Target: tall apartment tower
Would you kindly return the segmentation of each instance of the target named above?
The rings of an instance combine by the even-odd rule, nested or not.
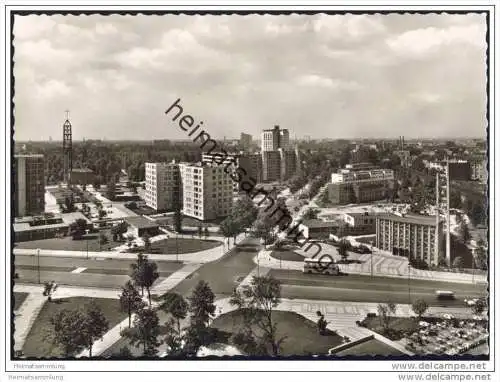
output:
[[[45,206],[45,176],[44,157],[40,154],[34,154],[30,155],[14,155],[14,182],[15,186],[13,195],[15,204],[14,211],[16,217],[31,215],[37,215],[44,212]]]
[[[64,182],[68,184],[70,183],[70,177],[72,169],[72,126],[69,120],[69,111],[66,111],[66,119],[63,125],[63,172]]]
[[[177,201],[180,199],[181,187],[180,171],[178,163],[173,162],[171,163],[145,163],[145,181],[146,186],[145,201],[148,206],[158,211],[173,210]]]
[[[285,180],[294,174],[296,171],[297,166],[295,152],[291,146],[290,141],[290,137],[288,129],[282,129],[277,125],[272,129],[263,130],[261,137],[261,153],[262,157],[263,181],[268,181]]]
[[[191,164],[181,163],[180,167],[182,183],[183,214],[201,220],[212,220],[230,215],[233,201],[233,181],[229,175],[222,166],[215,165]]]

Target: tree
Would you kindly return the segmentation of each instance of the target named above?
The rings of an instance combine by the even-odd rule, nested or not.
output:
[[[462,269],[464,264],[463,259],[462,257],[458,256],[453,261],[453,268]]]
[[[113,241],[121,241],[122,239],[122,235],[127,232],[127,224],[126,222],[122,222],[117,225],[116,225],[111,228],[111,232],[113,236]]]
[[[319,211],[318,209],[310,208],[304,213],[303,218],[309,220],[316,219],[318,215]]]
[[[486,250],[484,246],[478,243],[478,247],[476,249],[474,262],[475,260],[476,267],[482,270],[487,270],[488,266],[488,261],[487,254]]]
[[[281,345],[286,337],[278,338],[277,331],[277,324],[273,319],[273,312],[281,300],[281,286],[280,281],[270,276],[255,277],[254,275],[250,285],[245,285],[241,291],[235,290],[231,298],[230,303],[234,306],[243,311],[243,314],[247,314],[250,322],[256,325],[262,334],[252,332],[257,344],[258,343],[266,344],[266,348],[270,349],[270,354],[274,356],[279,355]],[[251,329],[250,325],[247,325],[247,329]]]
[[[144,292],[144,288],[146,288],[148,295],[148,299],[150,306],[151,304],[150,288],[159,276],[157,269],[157,265],[155,262],[151,262],[146,256],[142,254],[138,254],[137,262],[131,265],[131,272],[130,277],[134,280],[135,284],[141,287],[141,292],[143,296]]]
[[[413,312],[417,315],[419,321],[422,316],[427,310],[428,309],[428,305],[426,301],[422,299],[416,299],[412,304],[412,308]]]
[[[151,248],[151,242],[149,234],[146,232],[143,236],[142,238],[144,243],[144,249],[146,253],[150,252]]]
[[[233,236],[233,245],[235,241],[235,237],[240,233],[241,233],[243,228],[238,220],[235,220],[232,216],[228,216],[221,222],[219,227],[221,232],[224,237],[228,239],[228,244],[229,242],[229,238]]]
[[[50,323],[52,326],[52,342],[62,347],[63,352],[66,356],[70,356],[83,347],[89,349],[89,356],[92,357],[92,348],[95,341],[103,336],[108,329],[109,325],[100,308],[93,301],[84,310],[80,309],[74,310],[65,310],[60,311],[50,318]]]
[[[480,224],[483,224],[486,218],[484,205],[482,203],[474,202],[472,205],[471,211],[468,213],[474,226],[476,226]]]
[[[214,339],[213,332],[209,327],[209,323],[215,312],[216,308],[215,303],[214,305],[215,296],[206,281],[200,280],[194,289],[191,295],[188,299],[189,303],[189,317],[190,323],[186,330],[185,343],[185,350],[187,354],[195,355],[201,346],[209,345]]]
[[[471,308],[474,315],[480,315],[484,312],[486,308],[486,304],[485,300],[482,299],[478,299],[475,304],[472,305]]]
[[[160,330],[159,319],[155,310],[150,307],[146,307],[139,310],[134,319],[134,326],[131,328],[127,328],[123,330],[122,335],[129,339],[133,346],[143,346],[143,354],[146,356],[154,356],[157,352],[157,348],[160,344],[158,338],[160,334]]]
[[[394,303],[390,302],[386,304],[378,304],[377,309],[381,325],[383,328],[384,332],[388,332],[390,325],[390,314],[395,314],[396,311],[396,307]]]
[[[99,243],[100,245],[104,245],[108,243],[108,239],[106,235],[104,233],[100,233],[99,236]]]
[[[340,256],[343,262],[346,262],[349,256],[348,250],[350,249],[350,244],[347,240],[343,239],[342,239],[339,244],[338,248],[337,248],[339,256]]]
[[[115,200],[116,196],[116,186],[114,181],[112,179],[111,181],[107,183],[106,194],[106,198],[112,201]]]
[[[181,209],[176,209],[174,213],[173,219],[174,221],[174,230],[177,232],[181,233],[182,231],[182,214],[180,210]]]
[[[119,351],[114,355],[117,357],[127,359],[133,358],[133,355],[129,348],[126,346],[124,346],[119,349]]]
[[[187,317],[187,314],[189,306],[185,299],[179,294],[171,292],[168,292],[161,296],[161,302],[158,308],[169,314],[175,319],[177,328],[177,332],[180,336],[181,332],[181,327],[180,322]]]
[[[97,306],[93,300],[92,300],[85,313],[84,318],[84,326],[82,332],[84,339],[85,347],[89,349],[89,357],[92,357],[92,348],[95,341],[102,338],[107,331],[109,327],[109,323],[105,317],[99,306]]]
[[[84,219],[77,219],[72,223],[70,224],[69,229],[69,235],[72,236],[72,239],[75,240],[81,239],[86,232],[87,226],[87,221]]]
[[[252,199],[246,194],[238,198],[232,208],[231,213],[233,220],[237,221],[239,225],[243,230],[252,226],[256,219],[258,215],[258,208],[254,204]]]
[[[205,226],[204,229],[204,235],[205,239],[209,237],[209,231],[208,227]]]
[[[131,325],[131,319],[132,313],[136,312],[143,308],[145,304],[144,303],[139,293],[131,281],[127,281],[124,287],[122,287],[122,293],[119,297],[120,305],[122,311],[127,312],[129,319],[129,328]]]
[[[180,355],[182,351],[184,336],[181,327],[181,320],[186,318],[189,306],[185,299],[180,295],[176,293],[167,293],[161,296],[161,301],[159,308],[170,315],[171,319],[166,322],[165,327],[167,333],[165,337],[165,341],[169,348],[169,355]]]
[[[200,224],[198,227],[198,235],[201,240],[203,233],[203,228]]]

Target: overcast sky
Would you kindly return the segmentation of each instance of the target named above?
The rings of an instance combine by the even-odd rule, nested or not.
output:
[[[206,129],[214,138],[237,137],[243,131],[259,137],[261,130],[278,124],[300,137],[308,135],[313,138],[388,137],[465,137],[484,136],[486,125],[486,15],[319,15],[284,16],[176,16],[16,16],[14,25],[15,45],[15,140],[61,140],[66,108],[70,110],[74,139],[90,138],[119,139],[175,139],[188,137],[163,113],[177,98],[196,122],[203,120]]]

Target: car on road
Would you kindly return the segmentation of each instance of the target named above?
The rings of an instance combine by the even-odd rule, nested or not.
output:
[[[454,300],[455,298],[455,293],[452,291],[447,291],[437,290],[435,293],[437,299],[444,300]]]

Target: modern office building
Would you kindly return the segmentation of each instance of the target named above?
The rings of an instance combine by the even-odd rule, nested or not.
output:
[[[372,234],[376,232],[376,216],[367,212],[358,213],[354,213],[350,212],[343,215],[343,219],[346,225],[346,234],[351,235],[365,235]]]
[[[439,171],[443,171],[448,165],[449,176],[451,181],[455,180],[460,181],[466,181],[471,180],[472,176],[472,172],[471,165],[467,160],[455,159],[451,159],[442,161],[434,162],[424,162],[429,169],[434,169]]]
[[[470,160],[471,172],[471,180],[473,180],[478,181],[482,183],[486,183],[487,179],[487,169],[486,158],[484,157],[475,157]]]
[[[239,143],[242,148],[246,151],[250,150],[250,149],[252,145],[252,135],[244,133],[241,133]]]
[[[14,196],[14,213],[16,217],[31,215],[38,215],[44,212],[45,206],[45,175],[44,156],[40,154],[24,154],[22,155],[15,155],[13,163],[14,187],[13,198]]]
[[[377,216],[376,221],[376,247],[382,250],[388,251],[395,255],[403,256],[424,261],[429,265],[438,265],[440,251],[443,249],[441,247],[442,223],[436,223],[436,217],[432,216],[393,214],[382,214]]]
[[[387,169],[381,169],[366,163],[353,164],[346,165],[344,169],[340,169],[337,173],[333,173],[331,177],[331,182],[328,186],[328,195],[331,202],[335,204],[344,204],[369,202],[387,198],[390,192],[394,187],[394,174],[393,170]]]
[[[261,144],[262,166],[262,179],[264,182],[277,181],[283,181],[294,175],[297,170],[297,158],[296,149],[290,143],[289,131],[286,129],[282,129],[278,126],[276,126],[272,129],[264,130],[261,136],[262,140]]]
[[[261,156],[262,154],[262,181],[265,182],[277,181],[281,179],[281,155],[280,151],[276,150],[277,151],[262,151]]]
[[[179,166],[181,175],[182,183],[183,214],[201,220],[212,220],[229,215],[231,211],[233,200],[233,181],[228,173],[224,172],[224,167],[215,164],[209,165],[200,163],[194,164],[181,163]]]
[[[174,210],[175,206],[175,202],[180,199],[181,185],[180,172],[178,163],[173,162],[171,163],[145,163],[145,187],[146,185],[145,199],[146,205],[158,211]]]

